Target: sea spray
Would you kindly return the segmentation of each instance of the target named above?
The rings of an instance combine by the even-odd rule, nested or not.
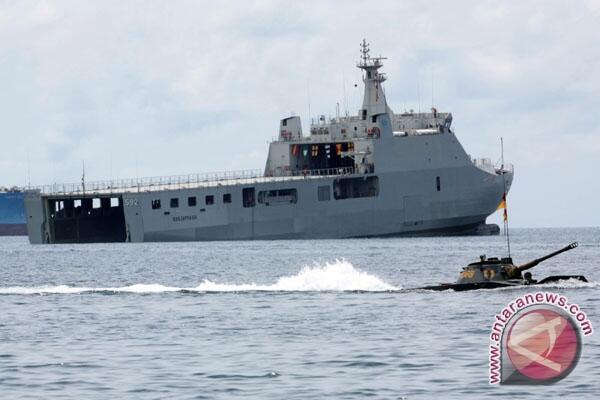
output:
[[[335,260],[335,262],[327,262],[322,266],[316,263],[312,266],[304,266],[297,275],[280,277],[276,283],[270,285],[246,284],[219,284],[207,280],[192,290],[207,292],[256,291],[376,291],[386,291],[399,290],[399,288],[389,284],[377,277],[356,269],[351,263],[345,260]]]
[[[378,277],[357,269],[349,262],[345,260],[336,260],[332,262],[327,262],[323,265],[316,263],[312,266],[305,266],[295,275],[280,277],[274,284],[263,284],[249,283],[245,284],[227,283],[217,283],[205,279],[200,285],[191,288],[166,286],[159,284],[137,284],[119,287],[76,287],[65,285],[29,287],[20,287],[22,286],[0,288],[0,294],[21,294],[25,295],[36,294],[68,294],[102,292],[107,293],[159,293],[183,291],[188,292],[232,292],[265,291],[293,292],[298,291],[356,291],[375,292],[399,290],[399,288],[385,282]]]

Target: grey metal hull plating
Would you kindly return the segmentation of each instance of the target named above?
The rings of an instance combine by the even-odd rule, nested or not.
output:
[[[229,205],[214,205],[205,207],[196,220],[176,220],[191,214],[183,207],[176,214],[171,210],[170,215],[158,214],[143,206],[135,211],[141,215],[141,219],[131,210],[126,209],[126,219],[138,218],[144,227],[143,232],[132,232],[131,241],[194,241],[217,240],[334,238],[385,236],[425,233],[467,233],[478,225],[484,223],[487,216],[494,212],[503,194],[503,187],[499,181],[482,188],[475,194],[466,179],[462,188],[445,188],[438,192],[433,184],[437,171],[406,174],[392,173],[379,175],[380,190],[379,197],[322,201],[317,201],[317,186],[331,185],[334,178],[284,183],[255,185],[256,190],[279,188],[296,188],[298,192],[298,203],[275,206],[257,205],[253,208],[245,209],[238,205],[242,186],[221,189],[223,193],[233,191],[233,203]],[[163,193],[165,199],[175,196],[185,197],[195,195],[204,199],[204,192],[214,194],[216,190],[202,191],[181,191]],[[157,195],[147,194],[139,197],[141,204],[147,203]],[[430,187],[414,186],[418,181],[428,182]],[[474,176],[479,172],[473,167]],[[424,175],[422,180],[416,175]]]
[[[408,234],[449,234],[472,233],[474,228],[483,223],[488,215],[494,212],[502,196],[503,186],[498,178],[474,191],[471,180],[480,182],[485,179],[484,172],[475,167],[465,167],[471,171],[454,171],[458,176],[472,175],[472,179],[460,179],[464,183],[443,188],[438,192],[432,183],[436,174],[446,175],[453,171],[425,171],[411,174],[391,173],[379,175],[380,189],[378,197],[339,200],[317,201],[318,186],[331,186],[334,178],[313,179],[252,185],[257,191],[290,188],[298,189],[298,199],[296,204],[270,205],[258,204],[251,208],[244,208],[241,203],[242,189],[249,185],[242,185],[142,193],[124,193],[122,198],[127,232],[126,240],[133,242],[156,241],[197,241],[220,240],[338,238],[403,235]],[[184,206],[166,211],[153,209],[148,205],[159,197],[164,205],[172,198],[185,199],[191,195],[203,200],[207,194],[219,199],[226,193],[232,194],[232,203],[190,207]],[[28,210],[33,213],[29,219],[29,235],[32,243],[58,242],[43,234],[45,229],[41,209],[42,202],[39,196],[27,197]]]

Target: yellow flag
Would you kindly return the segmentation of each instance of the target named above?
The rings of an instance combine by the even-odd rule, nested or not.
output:
[[[497,210],[504,209],[506,210],[507,206],[506,205],[506,193],[505,193],[500,203],[497,208]]]

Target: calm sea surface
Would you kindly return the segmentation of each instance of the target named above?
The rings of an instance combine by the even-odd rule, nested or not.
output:
[[[407,238],[306,241],[114,244],[31,246],[24,237],[0,238],[0,399],[50,398],[73,399],[141,398],[148,399],[258,398],[263,399],[327,398],[348,399],[367,397],[420,399],[447,398],[555,398],[559,395],[582,399],[600,398],[600,228],[580,229],[513,229],[512,252],[516,262],[524,262],[579,240],[580,247],[541,264],[533,271],[535,276],[570,273],[586,274],[591,284],[564,283],[545,288],[563,294],[581,306],[599,332],[586,338],[581,360],[571,375],[553,386],[493,387],[487,383],[489,334],[494,315],[515,298],[532,290],[524,288],[459,293],[406,291],[409,287],[455,280],[459,269],[482,254],[505,255],[503,237]]]

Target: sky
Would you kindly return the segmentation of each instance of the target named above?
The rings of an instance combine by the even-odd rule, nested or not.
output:
[[[504,137],[506,161],[514,164],[515,178],[508,200],[510,224],[515,227],[600,226],[600,1],[307,1],[303,2],[265,1],[0,1],[0,186],[80,182],[84,162],[87,181],[264,168],[269,141],[278,135],[279,119],[293,114],[301,116],[306,133],[310,117],[335,116],[336,103],[354,115],[362,104],[362,82],[358,68],[359,44],[364,37],[371,45],[371,54],[388,57],[382,70],[388,77],[385,86],[388,103],[396,113],[410,109],[428,111],[432,104],[440,111],[452,112],[456,134],[469,155],[500,160],[500,138]],[[498,212],[487,221],[500,223]]]

